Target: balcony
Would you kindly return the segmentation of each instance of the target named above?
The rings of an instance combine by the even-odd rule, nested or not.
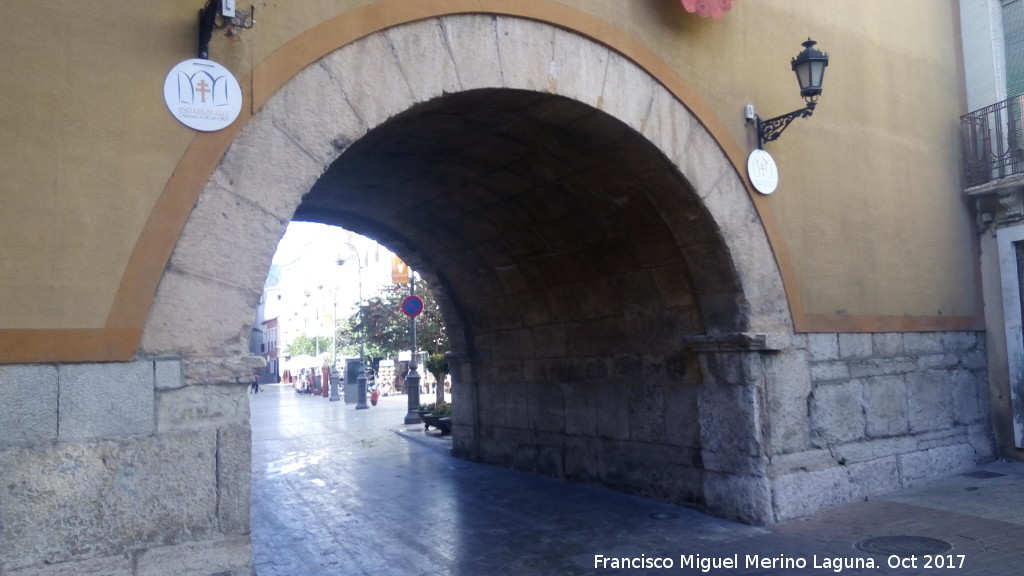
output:
[[[1016,176],[1024,177],[1024,134],[1022,135],[1021,110],[1023,94],[961,116],[961,129],[964,163],[964,188],[969,189],[991,183],[995,183]]]

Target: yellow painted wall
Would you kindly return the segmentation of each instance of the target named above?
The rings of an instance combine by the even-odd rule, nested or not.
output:
[[[529,16],[579,30],[632,55],[665,81],[685,85],[692,109],[707,122],[740,169],[754,142],[741,114],[744,105],[753,103],[764,118],[802,107],[789,62],[809,35],[831,56],[823,97],[812,119],[795,121],[779,141],[766,145],[780,167],[781,183],[775,195],[755,198],[780,262],[798,329],[823,331],[957,329],[979,326],[974,238],[958,184],[960,92],[954,4],[937,0],[739,0],[721,21],[685,13],[677,0],[304,0],[300,2],[261,2],[256,5],[256,27],[233,39],[216,32],[210,55],[242,80],[256,107],[313,54],[338,47],[339,33],[363,34],[407,20],[455,11],[489,11]],[[49,2],[10,0],[0,6],[0,361],[104,358],[133,350],[145,309],[126,314],[115,305],[140,277],[154,286],[163,264],[158,249],[148,265],[129,269],[129,263],[147,260],[139,239],[163,220],[164,212],[188,210],[159,203],[171,184],[198,189],[208,174],[176,175],[197,146],[223,149],[216,136],[198,135],[172,118],[161,97],[164,76],[177,62],[195,56],[197,14],[203,0]],[[71,338],[109,335],[113,329],[123,341],[120,346],[96,346],[75,354],[37,353],[51,339],[59,349]],[[12,354],[12,343],[34,342]],[[174,238],[173,225],[161,236]]]

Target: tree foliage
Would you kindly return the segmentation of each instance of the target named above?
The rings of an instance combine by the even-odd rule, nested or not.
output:
[[[360,331],[363,330],[365,354],[369,357],[396,357],[398,352],[410,349],[410,320],[401,310],[401,303],[409,294],[409,286],[394,284],[383,288],[370,298],[363,310],[363,319],[357,311],[348,319],[344,350],[348,355],[358,355]],[[417,343],[418,350],[433,354],[448,352],[449,346],[439,308],[429,287],[421,280],[416,283],[416,294],[424,303],[424,310],[416,319]]]
[[[317,337],[310,337],[304,334],[300,334],[295,339],[288,347],[285,352],[292,357],[303,355],[317,356],[320,353],[331,352],[332,346],[331,339],[323,336]],[[319,339],[319,350],[317,346]]]
[[[443,354],[432,354],[428,356],[425,364],[426,370],[433,375],[437,382],[443,382],[446,376],[449,372],[449,365],[446,356]]]

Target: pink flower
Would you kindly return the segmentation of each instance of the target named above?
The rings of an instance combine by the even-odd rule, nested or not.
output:
[[[730,10],[733,0],[681,0],[681,3],[685,10],[691,13],[696,13],[702,17],[708,17],[716,19],[721,19],[724,12]]]

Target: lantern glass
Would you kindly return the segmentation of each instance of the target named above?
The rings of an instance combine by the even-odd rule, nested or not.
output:
[[[796,75],[799,83],[802,97],[809,101],[816,100],[822,91],[822,87],[824,71],[828,64],[828,55],[814,48],[816,42],[809,39],[802,44],[805,48],[797,57],[792,60],[792,68]]]

